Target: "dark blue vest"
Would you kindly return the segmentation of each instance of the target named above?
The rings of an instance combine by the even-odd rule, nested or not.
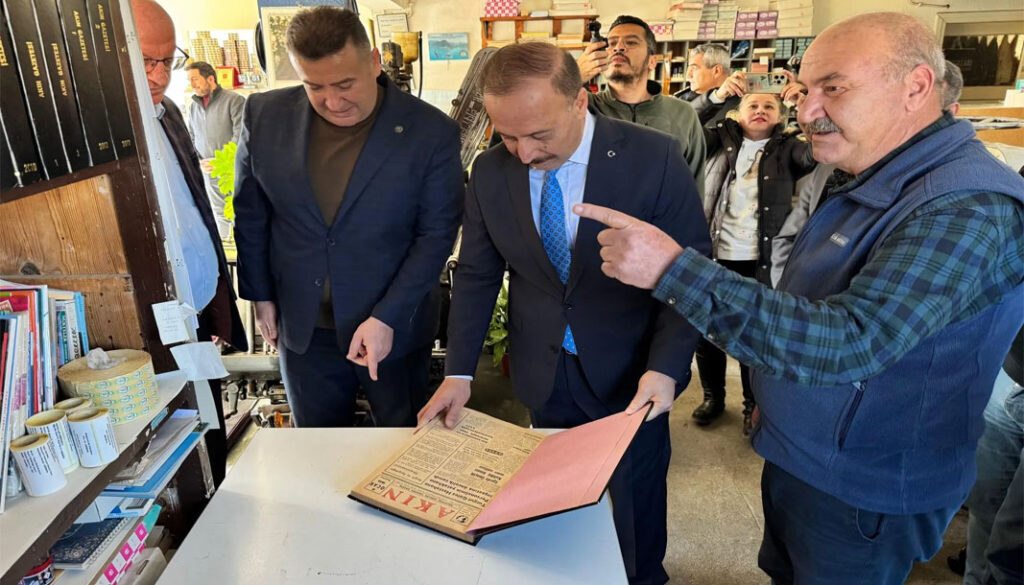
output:
[[[1013,338],[1024,321],[1024,284],[1018,284],[1013,292],[969,318],[949,323],[942,331],[921,342],[883,372],[846,386],[812,387],[753,373],[753,387],[761,412],[761,424],[753,443],[758,453],[809,484],[854,506],[884,513],[912,514],[961,505],[975,478],[975,449],[984,425],[982,414],[1001,364]],[[968,122],[962,121],[942,129],[907,148],[857,187],[827,201],[811,218],[797,240],[778,289],[815,301],[846,290],[852,280],[875,254],[877,246],[915,210],[942,196],[963,191],[1002,193],[1024,202],[1024,180],[987,153]]]

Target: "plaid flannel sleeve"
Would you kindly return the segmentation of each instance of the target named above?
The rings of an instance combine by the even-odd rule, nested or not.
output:
[[[779,291],[733,273],[690,249],[679,256],[657,285],[653,295],[676,309],[702,333],[740,361],[772,376],[810,385],[837,385],[859,381],[883,370],[950,322],[976,313],[1021,282],[1024,271],[1024,219],[1020,204],[1010,205],[1006,196],[980,193],[925,206],[894,230],[844,291],[816,302]]]

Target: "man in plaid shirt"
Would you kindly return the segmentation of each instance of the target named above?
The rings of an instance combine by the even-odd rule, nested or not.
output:
[[[969,123],[942,112],[940,98],[945,60],[930,31],[913,17],[892,12],[860,15],[825,30],[806,52],[799,78],[808,90],[797,117],[813,144],[815,158],[851,174],[850,181],[836,186],[799,235],[776,291],[732,273],[692,250],[684,250],[658,229],[621,213],[589,205],[575,206],[576,213],[612,227],[600,233],[604,273],[628,284],[654,290],[654,296],[677,310],[708,338],[754,370],[753,389],[762,413],[752,442],[766,461],[761,484],[766,526],[758,563],[776,584],[903,584],[914,562],[928,559],[939,550],[944,531],[975,479],[974,453],[984,424],[982,414],[1002,360],[1024,319],[1024,180],[986,153]]]

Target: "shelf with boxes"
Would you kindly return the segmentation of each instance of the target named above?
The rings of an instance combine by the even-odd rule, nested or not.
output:
[[[751,72],[765,72],[784,67],[794,55],[802,55],[814,37],[799,37],[797,38],[685,40],[661,41],[657,51],[664,57],[656,65],[653,76],[654,80],[669,88],[664,93],[675,93],[681,90],[685,82],[690,53],[696,46],[707,43],[713,43],[721,45],[727,49],[732,57],[730,66],[734,70],[741,70]],[[666,79],[666,62],[669,66]]]
[[[565,16],[489,16],[481,17],[482,37],[482,47],[498,47],[525,39],[529,39],[549,42],[567,50],[579,50],[585,47],[584,39],[586,35],[587,26],[593,21],[597,19],[597,15],[569,15]],[[513,39],[494,39],[495,24],[508,22],[513,24]],[[526,22],[551,22],[550,31],[526,31]],[[564,21],[577,21],[582,22],[581,32],[563,32],[563,25]]]

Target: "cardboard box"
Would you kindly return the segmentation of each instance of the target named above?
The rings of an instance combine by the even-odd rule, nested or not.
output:
[[[779,32],[777,28],[773,28],[769,29],[761,29],[756,31],[756,38],[775,38],[779,36]]]

